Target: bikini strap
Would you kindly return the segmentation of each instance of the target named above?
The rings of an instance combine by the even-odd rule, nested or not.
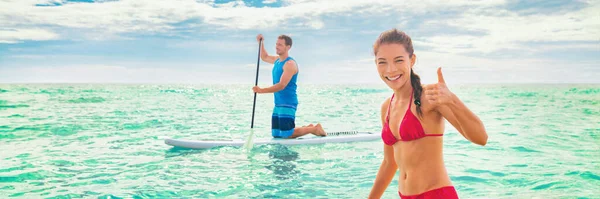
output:
[[[411,107],[413,102],[412,100],[413,100],[414,91],[415,90],[411,91],[411,93],[410,97],[408,110],[410,110]]]
[[[394,98],[395,94],[393,94],[388,105],[388,109],[386,115],[386,122],[389,123],[389,115],[392,102]]]

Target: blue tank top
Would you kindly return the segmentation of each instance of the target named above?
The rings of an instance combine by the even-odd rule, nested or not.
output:
[[[298,100],[296,92],[297,86],[296,82],[298,73],[298,70],[292,77],[290,81],[284,89],[274,93],[274,99],[275,105],[286,105],[297,106]],[[289,57],[284,60],[280,62],[279,58],[274,62],[274,66],[272,72],[273,84],[278,84],[283,73],[283,67],[288,60],[295,60]]]

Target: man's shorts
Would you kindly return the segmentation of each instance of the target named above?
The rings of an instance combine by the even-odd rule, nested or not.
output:
[[[293,134],[295,127],[295,119],[296,107],[287,105],[276,105],[273,111],[272,118],[272,136],[276,138],[289,138]]]

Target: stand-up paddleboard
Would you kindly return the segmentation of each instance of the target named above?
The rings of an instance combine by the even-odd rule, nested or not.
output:
[[[274,138],[258,139],[254,141],[254,145],[276,144],[287,145],[302,145],[330,143],[350,142],[365,141],[380,139],[380,133],[363,132],[353,131],[348,131],[346,132],[334,132],[328,133],[328,135],[323,137],[319,136],[315,136],[311,134],[296,138],[291,139],[279,138]],[[241,140],[190,140],[180,139],[166,138],[164,143],[171,146],[194,149],[203,149],[221,146],[230,146],[239,147],[244,145],[245,141],[240,139]]]

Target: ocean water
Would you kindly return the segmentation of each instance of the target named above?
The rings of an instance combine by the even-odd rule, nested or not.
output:
[[[367,198],[383,156],[381,140],[365,142],[294,146],[287,147],[276,145],[255,146],[250,153],[230,146],[204,150],[192,150],[173,148],[164,144],[164,136],[193,139],[244,139],[250,131],[253,94],[250,85],[165,85],[59,84],[0,84],[0,198]],[[449,123],[444,140],[444,160],[450,176],[461,198],[600,198],[600,85],[449,85],[451,89],[482,119],[489,135],[488,144],[483,147],[467,142]],[[392,93],[383,85],[300,85],[296,125],[321,123],[327,132],[352,130],[380,132],[381,126],[378,111],[383,100]],[[272,94],[258,95],[255,122],[255,138],[268,138],[270,134],[270,116],[273,104]],[[397,198],[397,176],[382,198]]]

